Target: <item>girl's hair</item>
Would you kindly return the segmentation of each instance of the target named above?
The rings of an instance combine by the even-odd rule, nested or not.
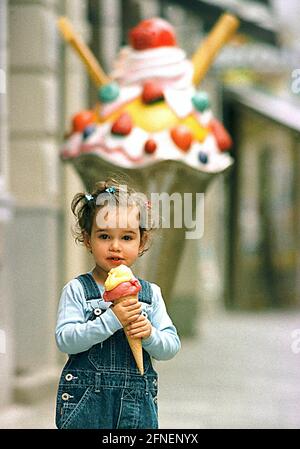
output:
[[[148,250],[151,242],[151,237],[154,227],[152,219],[152,211],[151,204],[145,195],[137,192],[127,184],[119,182],[111,177],[106,180],[95,183],[92,193],[79,193],[74,196],[71,205],[71,209],[76,219],[75,226],[73,230],[76,243],[84,243],[84,233],[91,235],[93,223],[96,213],[102,208],[109,205],[118,206],[137,206],[139,213],[139,225],[141,240],[144,244],[143,249],[139,254],[139,257]]]

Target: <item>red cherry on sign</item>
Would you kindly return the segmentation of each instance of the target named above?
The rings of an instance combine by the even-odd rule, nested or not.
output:
[[[136,50],[144,50],[152,48],[167,46],[176,46],[176,38],[174,30],[172,26],[168,22],[163,19],[159,18],[153,18],[141,21],[138,25],[131,30],[129,34],[129,41],[131,46]]]
[[[212,132],[216,139],[218,147],[219,147],[220,151],[226,151],[230,149],[233,143],[231,137],[221,122],[214,118],[210,121],[209,126]]]
[[[156,101],[163,100],[164,96],[162,89],[159,83],[154,81],[149,80],[144,83],[143,87],[142,98],[143,102],[147,104],[152,103]]]
[[[145,152],[149,154],[153,154],[156,150],[157,149],[157,145],[154,139],[148,139],[145,143],[144,148]]]
[[[129,113],[123,112],[113,124],[111,130],[112,134],[119,135],[125,135],[123,136],[130,134],[131,131],[133,126],[132,118],[131,117]]]
[[[72,124],[73,132],[83,132],[83,131],[87,126],[96,122],[96,118],[94,112],[90,110],[84,110],[80,112],[73,116],[72,120]]]
[[[189,150],[193,140],[193,136],[190,130],[184,125],[179,125],[171,130],[171,136],[174,142],[178,147],[184,151],[188,151]]]

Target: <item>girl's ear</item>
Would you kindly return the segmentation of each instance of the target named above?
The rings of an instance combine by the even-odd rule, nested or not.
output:
[[[147,242],[148,238],[147,232],[144,231],[142,236],[141,237],[139,248],[138,255],[140,256],[142,255]]]
[[[83,231],[83,242],[86,247],[90,252],[91,250],[90,236],[87,231]]]

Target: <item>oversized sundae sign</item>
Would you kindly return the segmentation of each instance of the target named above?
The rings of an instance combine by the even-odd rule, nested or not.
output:
[[[178,47],[175,32],[171,24],[160,18],[145,19],[129,32],[129,45],[121,49],[110,76],[106,75],[97,60],[73,29],[67,18],[59,18],[58,26],[66,41],[73,47],[84,63],[97,89],[99,101],[92,109],[81,111],[73,116],[69,133],[61,149],[62,160],[71,162],[80,175],[88,189],[97,181],[112,173],[124,173],[133,179],[140,191],[147,193],[158,192],[180,192],[204,192],[211,178],[229,168],[234,163],[228,152],[232,144],[231,138],[221,122],[213,114],[209,97],[200,84],[218,52],[235,32],[239,21],[232,15],[224,14],[195,53],[191,60],[187,59],[185,51]],[[174,268],[178,265],[180,251],[183,247],[184,235],[179,229],[163,237],[159,251],[160,255],[166,254],[173,260]],[[163,269],[160,265],[159,271],[149,276],[154,281],[164,276]],[[177,257],[171,257],[174,250],[174,238]],[[172,284],[168,270],[168,283]],[[159,284],[165,284],[161,278]]]
[[[89,153],[94,154],[111,164],[128,169],[141,168],[167,160],[178,161],[204,173],[215,173],[225,170],[233,161],[226,151],[231,148],[231,139],[221,122],[212,114],[209,97],[206,92],[196,87],[203,77],[216,52],[236,27],[237,21],[231,16],[226,15],[218,25],[210,39],[212,45],[206,45],[206,50],[211,55],[205,55],[202,46],[195,54],[192,61],[188,60],[184,51],[178,47],[174,30],[170,24],[161,18],[148,19],[143,21],[130,31],[129,38],[130,45],[121,49],[110,78],[105,75],[99,65],[91,59],[91,55],[85,56],[89,71],[97,85],[99,102],[92,110],[81,111],[73,117],[71,133],[62,150],[62,158],[73,159],[83,154]],[[62,18],[59,23],[64,36],[78,49],[82,49],[67,20]]]

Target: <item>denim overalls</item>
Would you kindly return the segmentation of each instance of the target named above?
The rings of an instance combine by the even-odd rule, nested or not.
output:
[[[58,428],[83,429],[89,428],[100,429],[139,429],[158,429],[157,390],[157,374],[152,365],[150,355],[143,349],[144,375],[140,374],[125,335],[124,330],[120,329],[103,342],[92,346],[89,350],[76,354],[70,355],[61,375],[58,388],[56,410],[56,424]],[[87,303],[94,304],[92,313],[89,319],[93,319],[106,312],[95,306],[102,295],[93,277],[88,273],[76,278],[82,283]],[[139,279],[142,288],[139,294],[139,301],[149,304],[152,302],[152,289],[150,284],[146,281]]]

